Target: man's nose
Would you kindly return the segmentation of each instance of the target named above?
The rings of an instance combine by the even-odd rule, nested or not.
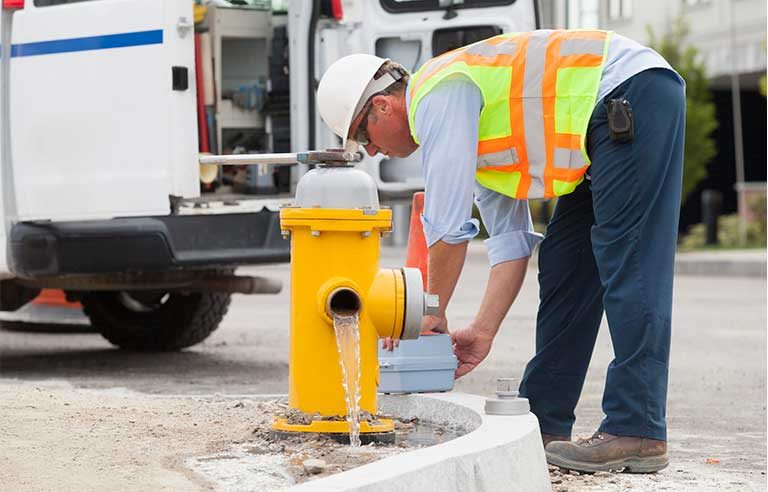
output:
[[[365,149],[369,156],[373,157],[374,156],[378,153],[378,147],[371,143],[364,145],[364,149]]]

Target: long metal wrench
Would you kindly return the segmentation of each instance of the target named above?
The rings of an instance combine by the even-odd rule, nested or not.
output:
[[[300,163],[303,164],[327,164],[331,163],[344,164],[349,164],[361,161],[362,155],[358,152],[348,152],[341,150],[332,149],[324,151],[312,151],[293,153],[244,154],[226,155],[208,155],[200,156],[199,160],[199,164],[227,165],[240,165],[273,164],[288,165]]]

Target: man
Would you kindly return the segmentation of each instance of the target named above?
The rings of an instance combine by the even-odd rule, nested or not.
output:
[[[684,82],[656,52],[612,32],[596,31],[543,31],[503,34],[431,59],[412,76],[396,63],[368,55],[350,55],[330,66],[318,88],[318,108],[323,119],[351,150],[362,144],[369,155],[406,156],[421,148],[426,192],[422,220],[429,249],[428,291],[441,297],[441,314],[427,321],[429,328],[447,332],[446,310],[463,265],[468,241],[478,233],[478,222],[471,217],[473,195],[490,236],[486,241],[491,267],[485,294],[473,323],[452,333],[460,378],[479,364],[489,353],[494,336],[521,287],[530,255],[541,238],[533,230],[526,199],[560,197],[539,252],[540,305],[537,319],[536,354],[527,365],[520,389],[538,418],[549,463],[587,472],[623,468],[635,472],[654,472],[667,466],[665,409],[668,376],[673,270],[680,200],[685,112]],[[570,442],[575,412],[603,312],[607,315],[615,357],[609,366],[603,400],[604,421],[592,438]]]

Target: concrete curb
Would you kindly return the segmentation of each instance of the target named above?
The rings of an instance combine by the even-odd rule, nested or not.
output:
[[[745,250],[704,251],[690,252],[678,252],[676,256],[675,273],[681,275],[719,276],[742,277],[760,277],[765,278],[768,271],[766,266],[767,262],[767,250],[752,249]],[[469,242],[467,254],[486,257],[487,253],[484,243],[478,240]],[[391,247],[383,249],[382,256],[387,259],[405,257],[403,252],[396,248]],[[529,268],[538,269],[538,254],[536,250],[529,260]]]
[[[682,275],[719,276],[756,277],[765,278],[767,273],[766,262],[766,250],[736,250],[734,251],[723,251],[678,253],[676,260],[675,273]]]
[[[304,483],[287,489],[296,492],[311,492],[330,491],[363,492],[418,491],[465,492],[489,490],[552,491],[537,419],[533,414],[518,416],[484,415],[484,397],[459,393],[439,394],[403,395],[380,395],[379,411],[407,418],[417,418],[439,424],[457,425],[474,430],[468,434],[445,443],[411,451],[387,458],[332,476]]]

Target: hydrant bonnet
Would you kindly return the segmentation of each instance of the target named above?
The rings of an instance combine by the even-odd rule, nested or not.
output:
[[[295,206],[303,208],[370,209],[379,209],[379,202],[376,184],[366,172],[350,167],[342,166],[340,167],[318,167],[306,173],[298,183],[296,191]]]

